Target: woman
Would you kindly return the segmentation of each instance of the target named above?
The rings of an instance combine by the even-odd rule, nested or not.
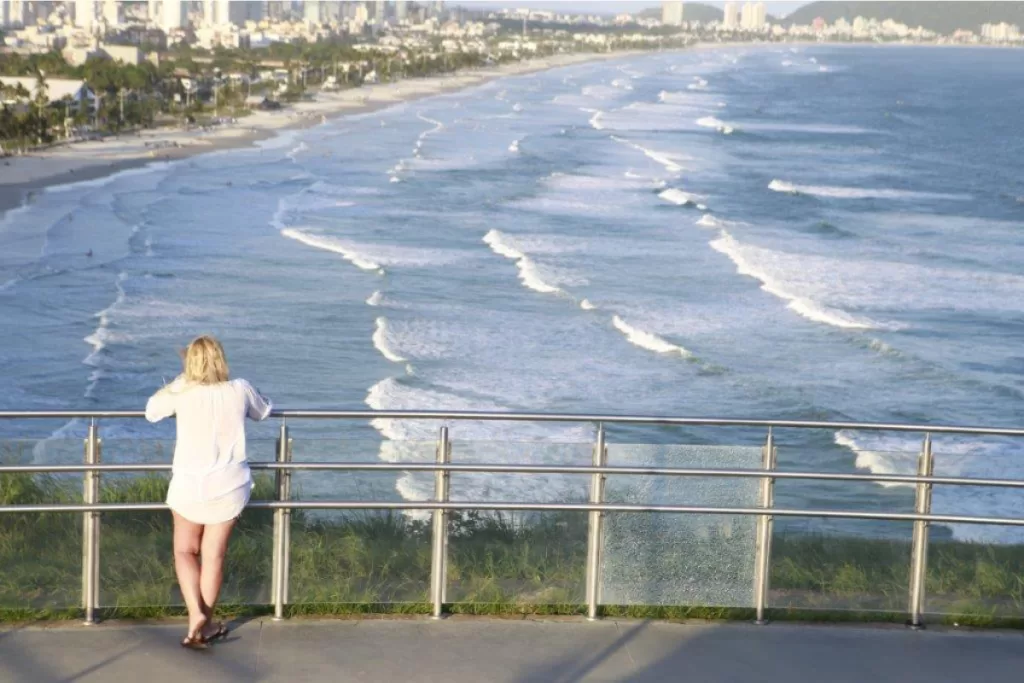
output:
[[[151,423],[176,415],[177,437],[167,502],[173,513],[175,570],[189,614],[189,629],[181,646],[197,649],[205,648],[210,641],[227,635],[225,624],[213,624],[213,614],[223,578],[223,563],[231,530],[249,499],[252,481],[246,457],[244,419],[264,420],[271,413],[271,403],[243,379],[229,380],[229,371],[222,345],[214,337],[202,336],[192,341],[183,354],[184,372],[150,398],[146,407],[146,417]]]

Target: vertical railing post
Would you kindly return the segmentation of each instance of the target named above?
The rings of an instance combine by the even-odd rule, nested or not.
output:
[[[283,598],[282,602],[286,605],[290,603],[290,566],[291,544],[290,536],[292,511],[289,507],[282,510],[283,514],[282,531],[283,538],[282,573],[282,584]],[[292,470],[288,469],[283,472],[282,483],[283,481],[282,500],[291,501],[291,492]],[[287,448],[285,454],[285,462],[290,464],[293,460],[293,440],[290,436],[287,440]]]
[[[603,512],[594,510],[589,513],[587,551],[586,584],[587,619],[593,621],[597,619],[598,606],[600,601],[600,573]],[[592,462],[595,467],[606,467],[607,455],[604,426],[599,424]],[[593,473],[591,482],[590,503],[598,505],[604,501],[604,485],[606,477],[603,473]]]
[[[765,616],[769,587],[771,549],[773,525],[773,516],[768,514],[758,515],[756,540],[754,597],[756,614],[755,623],[762,626],[768,622]],[[776,464],[776,450],[772,429],[769,428],[762,459],[763,469],[768,472],[774,471]],[[759,507],[767,510],[773,508],[774,478],[766,475],[761,481],[759,500]]]
[[[431,582],[432,619],[441,619],[446,593],[448,514],[446,510],[434,509],[433,514]],[[448,502],[450,476],[448,470],[437,470],[435,474],[435,502]],[[448,464],[450,460],[450,446],[447,426],[441,426],[436,455],[436,464]]]
[[[91,625],[97,623],[95,614],[99,599],[99,556],[100,512],[89,511],[83,514],[83,577],[82,597],[85,625]],[[98,436],[98,426],[93,418],[89,424],[85,447],[84,461],[87,466],[99,464],[101,457],[101,442]],[[83,479],[83,502],[88,505],[95,504],[99,502],[99,472],[87,471]]]
[[[273,558],[272,585],[271,589],[274,608],[273,621],[281,621],[284,617],[284,606],[287,600],[287,592],[286,585],[287,577],[288,549],[287,544],[289,537],[287,526],[290,520],[290,511],[279,508],[274,511]],[[288,429],[286,421],[282,421],[278,440],[276,446],[276,462],[285,463],[290,460],[290,456]],[[289,472],[278,468],[275,472],[275,488],[277,501],[283,502],[288,499],[290,483]]]
[[[914,521],[909,604],[909,619],[906,625],[915,630],[924,628],[922,614],[924,609],[927,568],[927,558],[929,523],[923,520]],[[917,471],[918,476],[931,477],[934,469],[931,435],[926,433],[919,458]],[[919,482],[916,487],[915,512],[921,515],[928,515],[931,511],[932,485],[930,482]]]

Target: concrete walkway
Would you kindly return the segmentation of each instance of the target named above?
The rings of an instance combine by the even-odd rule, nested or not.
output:
[[[0,683],[184,683],[196,680],[213,683],[258,682],[319,683],[352,681],[478,683],[577,683],[593,681],[739,683],[823,681],[829,683],[923,683],[1018,680],[1024,670],[1024,635],[1015,633],[940,631],[911,632],[900,627],[875,627],[721,624],[687,625],[634,621],[523,620],[452,618],[439,622],[420,620],[287,621],[254,620],[236,626],[229,639],[203,652],[186,651],[177,646],[184,624],[137,625],[113,623],[90,627],[76,625],[0,629]]]

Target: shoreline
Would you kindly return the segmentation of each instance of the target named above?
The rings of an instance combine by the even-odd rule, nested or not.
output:
[[[157,162],[171,162],[213,152],[247,148],[289,131],[300,130],[341,117],[371,113],[392,106],[475,87],[503,78],[530,74],[583,63],[619,59],[647,53],[643,51],[623,51],[612,53],[576,53],[532,60],[489,68],[463,71],[448,75],[353,88],[335,93],[317,93],[317,101],[296,103],[276,112],[256,111],[237,122],[208,131],[173,128],[149,129],[122,136],[114,136],[98,141],[71,142],[35,153],[4,158],[0,170],[0,217],[31,202],[34,196],[50,187],[98,179]]]

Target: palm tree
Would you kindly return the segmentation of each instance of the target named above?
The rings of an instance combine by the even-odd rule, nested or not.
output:
[[[49,105],[48,88],[45,78],[45,73],[41,70],[36,73],[37,78],[36,82],[34,103],[37,110],[37,144],[42,144],[44,140],[48,138],[48,117],[43,114]]]

